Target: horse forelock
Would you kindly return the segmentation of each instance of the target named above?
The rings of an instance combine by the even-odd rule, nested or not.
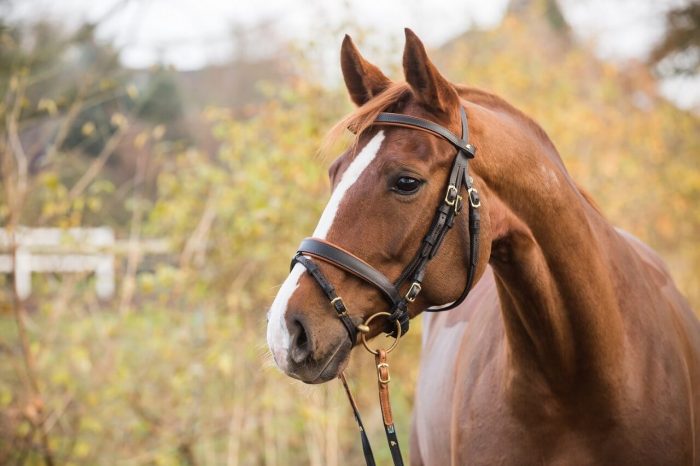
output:
[[[410,93],[410,88],[406,82],[393,83],[384,91],[366,103],[344,117],[331,128],[325,136],[322,142],[321,147],[319,152],[324,155],[329,153],[330,149],[334,146],[347,130],[351,131],[355,136],[353,144],[357,144],[362,133],[373,124],[379,113],[386,111],[406,98]]]

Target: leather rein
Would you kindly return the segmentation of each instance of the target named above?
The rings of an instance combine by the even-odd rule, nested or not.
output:
[[[397,126],[425,131],[447,140],[457,149],[448,180],[444,197],[438,206],[430,227],[413,259],[407,265],[397,280],[393,283],[382,273],[354,254],[323,239],[307,238],[302,241],[291,263],[292,268],[298,263],[305,267],[324,293],[347,331],[351,342],[354,347],[359,331],[365,348],[375,355],[380,402],[386,435],[394,465],[403,465],[398,439],[394,425],[389,398],[388,384],[390,380],[387,354],[395,348],[401,336],[407,333],[409,326],[408,305],[416,299],[420,292],[428,263],[437,253],[447,233],[453,226],[456,218],[462,210],[464,199],[460,193],[462,188],[466,189],[469,216],[470,254],[466,285],[459,298],[454,302],[444,306],[426,309],[427,312],[441,312],[455,308],[465,300],[472,286],[478,261],[480,221],[480,199],[468,171],[468,161],[475,156],[476,148],[468,142],[468,123],[465,108],[460,106],[462,136],[458,137],[442,126],[427,120],[407,115],[383,112],[378,115],[372,125]],[[350,316],[343,300],[312,258],[331,264],[365,281],[379,290],[391,306],[389,312],[379,312],[371,316],[363,324],[355,324]],[[383,317],[395,327],[387,332],[396,339],[388,349],[373,349],[368,346],[365,335],[370,331],[369,324],[377,317]],[[365,458],[367,466],[375,466],[373,454],[355,401],[350,392],[345,376],[341,373],[340,378],[348,396],[360,433]],[[402,291],[409,282],[406,292]]]

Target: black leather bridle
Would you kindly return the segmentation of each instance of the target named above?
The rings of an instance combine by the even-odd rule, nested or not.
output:
[[[384,427],[394,466],[404,466],[398,438],[391,413],[388,389],[389,378],[386,356],[395,344],[388,350],[371,350],[367,345],[365,338],[370,321],[376,317],[386,315],[394,330],[390,333],[398,339],[408,331],[409,325],[408,304],[416,299],[420,292],[428,263],[437,253],[447,233],[452,227],[463,206],[462,187],[466,189],[469,214],[470,255],[466,285],[459,298],[451,304],[426,310],[433,312],[446,311],[454,308],[464,301],[472,287],[478,261],[480,221],[480,199],[468,171],[468,161],[475,156],[475,147],[468,142],[468,123],[465,108],[460,106],[462,133],[461,138],[436,123],[411,116],[393,113],[380,113],[372,124],[411,128],[426,131],[450,142],[457,150],[450,173],[444,197],[437,208],[431,225],[416,254],[394,283],[383,274],[360,258],[338,246],[320,238],[307,238],[303,240],[291,262],[291,268],[298,263],[305,267],[327,297],[347,331],[352,344],[356,344],[358,330],[363,332],[362,340],[369,351],[375,354]],[[337,294],[334,287],[311,257],[331,264],[356,276],[377,288],[391,305],[390,312],[378,312],[363,324],[355,325],[348,313],[345,303]],[[340,377],[350,402],[360,433],[363,450],[367,466],[375,466],[374,456],[359,411],[342,372]],[[410,283],[406,292],[402,294],[401,289],[406,283]]]
[[[297,262],[304,266],[323,291],[346,329],[353,345],[357,340],[357,327],[348,314],[347,307],[330,282],[310,257],[320,259],[352,274],[377,288],[391,305],[389,323],[399,322],[402,336],[407,333],[409,326],[408,304],[416,299],[420,291],[428,263],[437,253],[447,232],[453,227],[455,219],[463,207],[462,187],[466,188],[469,214],[470,258],[466,285],[459,298],[449,305],[426,309],[431,312],[448,311],[463,302],[472,287],[478,259],[480,220],[479,210],[480,202],[478,193],[468,172],[468,160],[475,156],[475,147],[468,142],[468,124],[464,107],[460,107],[462,134],[461,139],[442,126],[427,120],[407,115],[392,113],[380,113],[372,125],[396,126],[423,130],[447,140],[457,149],[448,180],[445,195],[437,209],[430,228],[414,258],[406,267],[394,284],[382,273],[350,252],[323,239],[307,238],[302,241],[291,263],[292,268]],[[405,294],[401,292],[402,285],[411,282]],[[395,329],[392,333],[397,337]]]

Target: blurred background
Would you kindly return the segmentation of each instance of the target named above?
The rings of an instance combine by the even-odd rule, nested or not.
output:
[[[662,255],[694,309],[700,309],[700,77],[700,2],[651,0],[349,1],[83,0],[0,0],[0,464],[151,465],[207,465],[360,464],[361,452],[351,412],[338,383],[309,387],[292,381],[273,367],[265,340],[265,316],[299,240],[312,231],[329,194],[326,170],[332,160],[316,155],[323,134],[351,108],[340,75],[338,53],[343,34],[351,34],[367,58],[380,65],[389,76],[399,80],[404,27],[411,26],[426,43],[435,62],[449,79],[496,92],[539,122],[554,141],[573,176],[591,192],[611,221],[645,240]],[[420,348],[419,322],[393,359],[393,398],[400,436],[406,443]],[[358,353],[348,371],[381,463],[387,463],[370,358]]]

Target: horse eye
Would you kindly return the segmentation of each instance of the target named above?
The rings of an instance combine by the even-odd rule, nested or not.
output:
[[[405,195],[413,194],[419,189],[422,184],[422,181],[415,178],[410,177],[406,176],[402,176],[396,180],[393,190],[400,194]]]

